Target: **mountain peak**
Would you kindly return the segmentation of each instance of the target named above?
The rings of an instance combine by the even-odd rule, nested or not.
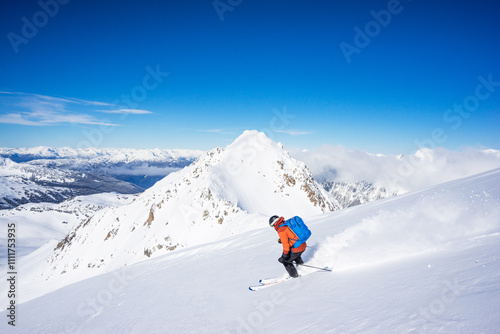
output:
[[[246,130],[238,137],[237,137],[231,145],[237,145],[243,143],[259,143],[263,145],[268,144],[266,145],[271,145],[275,142],[270,139],[264,132],[260,132],[256,130]]]
[[[259,153],[262,157],[266,156],[263,153],[270,150],[275,152],[279,152],[289,157],[289,154],[284,149],[281,143],[277,143],[267,136],[264,132],[260,132],[256,130],[246,130],[232,143],[226,147],[226,150],[233,151],[237,151],[245,153],[249,157],[253,157],[254,153]]]

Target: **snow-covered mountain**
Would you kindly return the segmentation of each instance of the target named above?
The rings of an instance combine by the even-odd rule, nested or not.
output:
[[[343,208],[345,208],[361,204],[398,195],[397,191],[389,192],[384,187],[363,181],[355,182],[345,182],[323,181],[321,184],[337,201]]]
[[[339,205],[312,177],[305,164],[290,157],[283,147],[257,131],[246,131],[225,149],[218,148],[208,152],[188,167],[169,175],[142,194],[132,204],[103,210],[70,232],[57,246],[41,272],[34,279],[75,281],[182,248],[214,241],[251,230],[266,226],[269,216],[276,214],[288,217],[295,215],[307,217],[339,209]]]
[[[21,241],[16,248],[16,257],[24,256],[42,246],[52,239],[56,239],[60,240],[73,228],[92,217],[97,212],[107,207],[113,206],[117,206],[131,203],[138,195],[134,194],[103,193],[92,195],[80,196],[58,203],[30,203],[21,205],[9,210],[0,210],[0,226],[6,226],[11,223],[15,224],[19,227],[16,237]],[[0,245],[7,245],[7,233],[0,236]],[[0,252],[0,261],[7,257],[7,252]]]
[[[86,195],[107,192],[115,192],[128,194],[141,192],[143,189],[130,183],[118,180],[111,176],[94,172],[83,172],[43,166],[39,166],[22,163],[16,163],[9,159],[0,157],[0,209],[7,209],[15,207],[21,204],[42,202],[59,203],[66,199],[82,195]]]
[[[176,171],[190,164],[203,154],[204,151],[175,149],[121,149],[109,148],[105,149],[97,148],[80,149],[62,148],[36,147],[34,148],[0,148],[0,157],[8,158],[16,162],[23,162],[33,165],[86,172],[108,174],[120,180],[135,184],[144,189],[148,188],[171,172]]]
[[[282,246],[276,243],[276,233],[267,226],[215,242],[173,252],[64,287],[21,305],[15,333],[71,332],[76,333],[287,333],[497,333],[500,326],[498,307],[500,303],[498,246],[500,237],[500,168],[491,171],[422,190],[313,217],[306,220],[313,233],[304,256],[307,264],[333,267],[333,273],[301,271],[302,277],[256,292],[249,291],[248,286],[258,283],[258,279],[283,275],[285,269],[276,261]],[[49,281],[31,281],[28,276],[31,266],[44,260],[46,255],[41,251],[26,258],[20,270],[25,278],[19,284],[20,293],[38,288],[42,290]],[[1,332],[12,330],[4,320],[0,325]],[[6,293],[0,290],[0,298],[6,298]],[[5,319],[7,314],[5,310],[0,316]]]
[[[169,161],[173,163],[177,161],[190,160],[195,159],[204,153],[203,151],[193,150],[171,149],[127,149],[105,148],[88,148],[84,149],[58,148],[40,146],[32,148],[0,148],[0,156],[18,162],[25,162],[37,160],[63,160],[68,159],[76,162],[92,160],[92,164],[102,164],[129,163],[138,161],[154,163],[155,162],[161,163]]]

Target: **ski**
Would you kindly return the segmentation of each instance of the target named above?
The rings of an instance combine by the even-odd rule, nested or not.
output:
[[[274,285],[293,279],[292,277],[288,276],[284,278],[264,279],[259,281],[260,283],[260,285],[255,286],[251,286],[250,285],[249,290],[253,291],[257,291]]]
[[[249,287],[249,290],[253,291],[257,291],[286,281],[292,279],[292,277],[288,276],[284,277],[278,277],[263,279],[259,280],[260,285],[252,286]],[[302,265],[312,268],[317,269],[317,270],[307,273],[302,274],[298,277],[302,276],[307,275],[313,272],[324,271],[332,272],[331,271],[333,270],[327,266],[322,268],[318,267],[314,267],[307,265]]]

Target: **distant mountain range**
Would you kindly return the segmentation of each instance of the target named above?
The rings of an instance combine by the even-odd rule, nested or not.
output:
[[[365,181],[353,182],[345,182],[323,181],[321,184],[337,201],[343,208],[349,207],[389,197],[399,195],[398,191],[391,192],[386,190],[386,188]]]
[[[30,165],[102,174],[108,174],[113,178],[134,184],[142,189],[146,189],[173,171],[176,171],[194,162],[204,151],[173,149],[150,149],[146,150],[136,149],[103,149],[97,148],[81,149],[36,147],[34,148],[0,148],[0,157],[7,158],[18,163],[25,163]]]
[[[62,160],[69,164],[68,160],[78,162],[79,160],[90,161],[93,163],[102,164],[129,163],[135,162],[162,163],[170,162],[174,164],[184,161],[190,161],[197,158],[205,152],[194,150],[170,149],[138,149],[90,148],[84,149],[60,148],[55,148],[40,146],[32,148],[0,148],[0,157],[9,158],[16,162],[27,162],[35,160]]]
[[[87,171],[80,171],[53,167],[41,165],[35,165],[24,163],[17,163],[7,158],[0,158],[0,209],[10,209],[22,204],[31,203],[47,202],[52,203],[59,203],[67,199],[77,196],[109,192],[114,192],[126,194],[138,193],[144,190],[140,187],[130,183],[119,180],[109,175],[89,170]]]

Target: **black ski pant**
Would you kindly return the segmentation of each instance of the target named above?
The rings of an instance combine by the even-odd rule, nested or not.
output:
[[[294,262],[298,265],[302,264],[304,263],[301,257],[301,256],[303,252],[294,253],[292,252],[288,261],[284,261],[283,264],[288,273],[291,277],[298,277],[298,274],[296,269],[293,263]]]

